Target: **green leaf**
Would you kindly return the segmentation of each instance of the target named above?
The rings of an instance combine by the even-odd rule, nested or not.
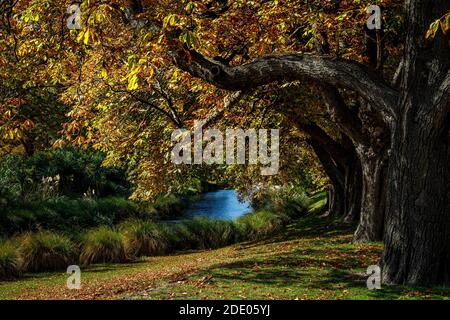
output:
[[[191,48],[195,47],[198,43],[198,39],[195,35],[195,34],[190,31],[182,31],[184,32],[180,35],[179,40],[183,43],[184,43],[190,48]]]

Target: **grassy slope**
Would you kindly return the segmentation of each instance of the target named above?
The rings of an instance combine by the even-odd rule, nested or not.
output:
[[[417,289],[384,286],[382,290],[370,291],[365,288],[365,271],[368,265],[376,264],[382,249],[382,244],[361,245],[351,244],[351,227],[323,218],[309,217],[296,222],[280,233],[264,241],[234,245],[216,250],[187,253],[169,256],[145,258],[136,263],[116,265],[102,265],[88,268],[82,271],[82,290],[68,290],[65,286],[67,275],[63,273],[30,275],[18,281],[0,283],[0,299],[115,299],[119,298],[140,299],[399,299],[449,299],[450,289]]]

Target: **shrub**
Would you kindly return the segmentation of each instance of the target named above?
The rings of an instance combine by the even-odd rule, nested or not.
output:
[[[52,232],[42,231],[33,234],[29,233],[20,237],[20,245],[19,250],[22,261],[22,267],[24,271],[34,272],[63,270],[75,260],[75,248],[72,242],[66,237]]]
[[[172,252],[176,250],[191,249],[192,246],[187,242],[186,237],[189,233],[188,229],[184,225],[177,223],[158,223],[158,227],[163,236],[167,242],[167,247],[166,252]],[[182,230],[184,227],[184,233]]]
[[[165,253],[168,249],[168,240],[165,235],[164,231],[161,230],[161,225],[158,225],[150,221],[138,220],[129,220],[122,224],[121,229],[125,237],[125,240],[127,251],[133,255],[138,257],[143,256],[153,256]]]
[[[222,221],[216,220],[212,222],[213,227],[212,230],[214,232],[209,235],[213,236],[208,240],[213,244],[215,248],[232,244],[236,242],[238,238],[237,235],[237,231],[234,223],[230,221]]]
[[[153,209],[159,219],[163,220],[172,219],[180,216],[185,208],[187,204],[188,200],[185,198],[172,194],[168,194],[170,195],[161,196],[157,198],[155,202],[149,210]]]
[[[199,240],[195,234],[194,235],[184,222],[177,222],[179,223],[168,224],[164,224],[166,225],[160,224],[163,226],[162,230],[169,242],[170,250],[182,250],[195,249],[199,247]]]
[[[10,232],[18,232],[16,231],[31,229],[35,224],[37,220],[34,213],[30,210],[24,209],[11,209],[6,211],[4,215],[0,221],[0,224],[6,228]]]
[[[282,188],[263,192],[253,199],[252,206],[258,210],[265,210],[277,213],[282,213],[290,217],[295,218],[299,217],[307,213],[310,202],[303,189],[304,188],[292,187],[284,187]]]
[[[9,242],[0,242],[0,280],[8,280],[20,276],[21,272],[21,263],[19,253],[16,246]]]
[[[0,226],[6,230],[5,233],[12,234],[25,231],[37,230],[40,227],[47,230],[69,231],[72,233],[73,231],[105,225],[111,226],[127,218],[138,216],[137,204],[127,199],[118,197],[96,198],[83,197],[85,198],[72,199],[66,196],[61,196],[48,199],[44,201],[25,203],[19,203],[20,207],[10,209],[0,213]]]
[[[193,249],[201,249],[216,248],[234,243],[235,241],[235,229],[233,223],[229,221],[217,220],[212,220],[205,217],[195,217],[195,218],[181,222],[177,227],[179,232],[182,231],[181,233]]]
[[[124,238],[122,234],[110,228],[102,226],[96,229],[89,231],[84,238],[82,250],[80,257],[80,262],[85,265],[96,263],[120,263],[129,261],[126,252]]]
[[[121,197],[107,197],[105,198],[101,198],[97,199],[98,211],[100,216],[104,216],[105,217],[110,216],[113,222],[123,221],[123,219],[135,216],[138,214],[138,205],[135,203],[125,198]]]
[[[285,196],[280,198],[274,205],[273,212],[280,212],[284,213],[290,217],[295,218],[305,215],[308,211],[309,201],[305,194],[293,194],[289,196]]]
[[[272,233],[278,230],[284,226],[290,219],[285,215],[280,214],[276,214],[272,212],[266,211],[257,211],[259,212],[254,212],[241,217],[236,221],[236,226],[239,232],[239,240],[255,240],[263,238]]]

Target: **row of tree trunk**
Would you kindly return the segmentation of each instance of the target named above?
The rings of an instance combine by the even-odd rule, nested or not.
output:
[[[323,137],[310,124],[299,121],[299,125],[315,131],[311,135],[311,145],[315,150],[333,184],[333,194],[332,209],[352,219],[360,208],[360,218],[354,241],[383,240],[385,249],[380,263],[383,281],[387,283],[418,285],[450,285],[450,49],[448,35],[439,31],[433,40],[426,39],[425,35],[433,21],[442,17],[450,10],[450,2],[446,0],[405,0],[405,35],[403,39],[403,55],[396,81],[390,85],[375,69],[379,68],[380,58],[377,53],[374,69],[357,62],[319,54],[290,53],[266,56],[245,64],[232,67],[206,57],[194,50],[180,47],[177,41],[179,30],[166,32],[168,39],[176,39],[168,44],[174,63],[181,69],[218,87],[232,91],[249,90],[271,83],[308,79],[320,85],[331,117],[338,124],[343,137],[351,141],[348,147],[345,143],[334,144]],[[355,99],[342,98],[348,91],[359,98]],[[359,101],[350,106],[345,103],[352,100]]]

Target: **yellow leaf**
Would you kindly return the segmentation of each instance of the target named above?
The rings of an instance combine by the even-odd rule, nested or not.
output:
[[[89,41],[89,29],[87,29],[84,35],[84,44],[87,45]]]
[[[76,42],[81,42],[83,38],[84,34],[84,31],[81,31],[78,35],[76,40],[78,41]]]

